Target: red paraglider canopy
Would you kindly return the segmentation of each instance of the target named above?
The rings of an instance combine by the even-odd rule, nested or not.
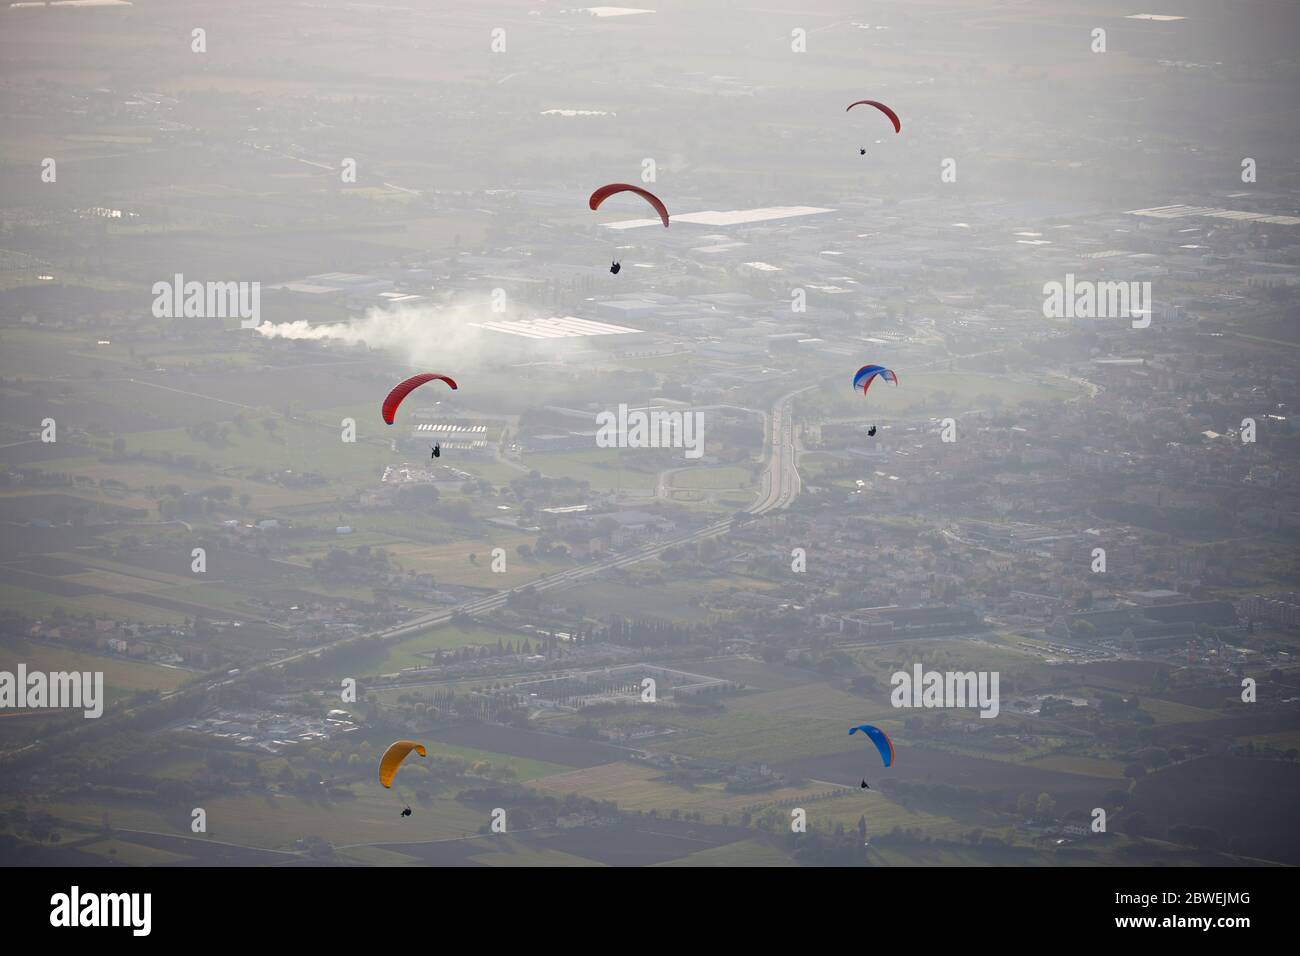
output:
[[[899,117],[891,108],[880,102],[872,100],[861,100],[853,103],[846,107],[846,112],[858,105],[867,105],[875,107],[885,114],[891,121],[894,127],[896,133],[901,132],[901,123]]]
[[[637,194],[644,198],[656,211],[659,215],[666,229],[669,225],[669,213],[665,206],[659,198],[645,189],[629,184],[614,183],[600,187],[591,194],[589,201],[589,208],[594,211],[598,209],[605,199],[612,195],[620,192],[629,191]]]
[[[458,387],[454,380],[447,376],[435,373],[422,373],[406,380],[395,386],[385,399],[382,408],[382,417],[387,424],[393,424],[395,414],[398,407],[409,393],[419,386],[436,379],[444,382],[455,391]]]

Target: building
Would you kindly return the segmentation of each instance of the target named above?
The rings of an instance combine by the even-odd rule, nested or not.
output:
[[[642,541],[649,540],[669,534],[676,530],[676,524],[668,519],[647,512],[635,511],[621,511],[591,516],[586,521],[591,526],[599,528],[602,522],[611,521],[615,524],[610,536],[611,542],[616,549]]]

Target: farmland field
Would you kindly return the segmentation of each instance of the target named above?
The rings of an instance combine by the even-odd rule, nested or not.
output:
[[[173,690],[194,677],[194,672],[116,656],[104,656],[77,649],[24,641],[0,644],[0,670],[13,672],[19,663],[25,663],[31,670],[98,672],[104,673],[104,688],[109,702],[120,699],[141,690]]]

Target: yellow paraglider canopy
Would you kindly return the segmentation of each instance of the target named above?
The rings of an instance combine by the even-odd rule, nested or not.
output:
[[[379,769],[379,779],[384,788],[390,788],[394,777],[399,767],[412,750],[416,752],[422,757],[427,757],[425,746],[415,741],[405,740],[399,740],[390,745],[381,757]]]

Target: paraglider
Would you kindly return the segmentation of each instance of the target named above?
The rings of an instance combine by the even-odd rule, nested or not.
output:
[[[669,213],[662,201],[652,193],[640,187],[634,185],[618,183],[613,183],[600,187],[593,192],[589,199],[589,208],[594,211],[610,196],[617,193],[630,191],[644,198],[657,212],[666,229],[669,225]],[[611,267],[611,271],[617,274],[617,270]]]
[[[893,370],[877,365],[865,365],[854,374],[853,385],[855,390],[861,389],[865,397],[872,382],[879,378],[890,381],[897,387],[898,379]],[[876,433],[876,427],[873,423],[867,433],[869,437],[874,437]]]
[[[850,736],[860,731],[874,743],[880,755],[885,767],[891,767],[893,760],[894,752],[892,743],[887,735],[877,727],[863,724],[850,728],[849,732]],[[864,777],[861,784],[861,789],[871,789]]]
[[[454,380],[447,376],[435,373],[423,373],[405,380],[393,388],[383,402],[381,413],[384,421],[388,424],[392,425],[398,407],[410,392],[422,385],[433,380],[439,380],[445,382],[453,391],[459,388]]]
[[[859,100],[846,107],[846,112],[851,110],[858,105],[868,105],[874,107],[879,110],[887,116],[891,122],[895,130],[896,134],[901,132],[901,123],[896,113],[888,106],[878,101],[872,100]]]
[[[413,750],[422,757],[427,756],[426,748],[418,742],[407,740],[399,740],[390,745],[381,757],[379,768],[379,781],[387,790],[392,787],[394,777],[402,763]],[[409,803],[404,803],[404,808],[400,815],[404,817],[410,817],[412,812]]]

